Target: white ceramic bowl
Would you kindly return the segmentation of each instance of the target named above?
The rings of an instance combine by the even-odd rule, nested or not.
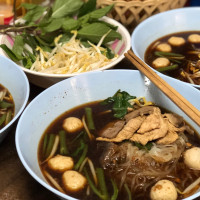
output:
[[[4,57],[0,55],[0,84],[1,84],[8,89],[12,96],[13,96],[15,105],[15,115],[13,119],[4,127],[0,130],[0,143],[8,133],[10,129],[14,123],[20,115],[24,109],[27,103],[29,95],[29,83],[27,78],[25,74],[21,68],[13,62],[7,58]]]
[[[144,58],[145,52],[149,45],[153,42],[159,38],[172,33],[188,31],[200,31],[200,26],[198,26],[199,22],[200,14],[200,7],[184,7],[186,8],[181,8],[168,11],[160,13],[150,17],[139,24],[134,30],[131,37],[131,43],[132,49],[136,55],[142,59],[144,62]],[[188,83],[186,83],[194,86],[200,89],[200,85],[196,85]],[[156,72],[160,74],[160,73],[156,71]]]
[[[107,17],[103,17],[102,20],[107,22],[113,25],[118,27],[118,31],[122,36],[122,40],[121,40],[117,42],[112,42],[110,46],[113,50],[113,51],[119,55],[119,57],[115,60],[109,64],[96,71],[109,69],[113,67],[121,61],[124,57],[124,53],[128,51],[131,47],[131,38],[129,33],[127,29],[121,24],[115,20]],[[72,77],[73,76],[78,74],[51,74],[43,73],[32,71],[21,66],[24,71],[26,74],[30,82],[36,85],[41,87],[46,88],[66,78]],[[0,44],[5,44],[9,47],[13,46],[12,45],[12,41],[5,35],[0,35]],[[1,54],[7,57],[7,55],[0,47],[0,54]]]
[[[73,198],[58,191],[53,188],[47,183],[40,170],[37,157],[38,144],[42,135],[51,122],[65,111],[83,103],[104,99],[113,95],[116,91],[120,89],[128,92],[132,95],[136,95],[138,97],[145,96],[149,100],[154,102],[158,105],[183,116],[187,122],[193,126],[200,134],[200,128],[193,122],[170,100],[152,83],[137,70],[107,70],[105,71],[91,72],[79,75],[62,81],[47,89],[37,96],[26,108],[19,120],[16,131],[16,145],[17,151],[22,163],[26,169],[32,176],[36,180],[45,187],[62,198],[72,200]],[[200,92],[192,86],[188,85],[183,86],[182,83],[166,76],[161,75],[168,83],[176,89],[195,106],[200,110]],[[187,199],[188,200],[200,195],[200,191]]]

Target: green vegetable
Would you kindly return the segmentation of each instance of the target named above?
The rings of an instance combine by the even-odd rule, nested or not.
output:
[[[81,141],[80,139],[80,142],[79,146],[76,150],[76,152],[75,150],[72,154],[71,153],[72,157],[77,157],[75,156],[79,155],[79,153],[85,148],[85,144],[82,139]],[[73,143],[73,142],[72,141],[72,143]]]
[[[66,132],[64,130],[60,130],[62,131],[59,131],[59,135],[60,141],[59,139],[60,143],[60,154],[63,155],[68,155],[68,151],[66,141]]]
[[[0,108],[4,109],[7,108],[13,107],[14,105],[15,104],[4,101],[1,101],[0,104]]]
[[[20,59],[16,56],[18,55],[14,55],[16,54],[4,44],[1,44],[0,46],[6,53],[13,61],[18,62]]]
[[[92,113],[92,109],[89,107],[85,107],[85,113],[86,117],[87,125],[90,131],[91,130],[95,130],[95,127],[93,118]]]
[[[111,196],[111,200],[116,200],[118,196],[118,191],[119,193],[116,182],[115,181],[111,179],[112,184],[113,188],[113,195]]]
[[[14,44],[12,50],[13,52],[17,57],[19,60],[22,56],[22,55],[24,47],[24,43],[23,36],[21,35],[17,35],[15,38]]]
[[[175,65],[166,66],[168,67],[157,68],[156,70],[160,72],[163,72],[172,71],[178,68],[179,67],[178,64],[173,64]]]
[[[108,35],[104,38],[103,44],[105,44],[116,39],[121,39],[121,35],[116,31],[117,27],[105,22],[98,20],[102,17],[106,15],[110,12],[114,5],[103,7],[105,8],[96,9],[96,0],[90,0],[86,2],[79,0],[55,0],[52,6],[44,6],[33,4],[22,3],[21,6],[28,10],[25,16],[24,15],[25,24],[16,23],[16,25],[1,30],[0,32],[4,34],[11,32],[17,33],[13,38],[15,42],[13,48],[9,49],[5,44],[0,45],[0,49],[1,47],[14,62],[22,61],[25,68],[29,68],[34,63],[35,59],[39,53],[36,51],[36,47],[39,46],[49,52],[55,47],[54,40],[58,35],[63,35],[59,42],[63,42],[69,40],[70,36],[72,36],[71,31],[76,29],[78,33],[77,38],[84,42],[88,40],[93,43],[97,44],[102,36],[110,31]],[[32,49],[32,51],[27,52],[25,45],[29,45]],[[109,49],[107,55],[109,58],[113,56]],[[79,16],[77,20],[75,16]]]
[[[102,194],[101,193],[97,188],[90,178],[86,169],[84,167],[84,173],[87,179],[88,183],[90,186],[93,192],[102,200],[106,200],[106,197]]]
[[[100,188],[101,193],[104,197],[105,200],[109,200],[109,197],[106,184],[105,179],[104,172],[102,168],[97,168],[96,171],[98,180],[98,184]]]
[[[155,54],[155,55],[159,56],[172,57],[179,59],[183,59],[184,57],[184,55],[175,53],[167,52],[156,51]]]
[[[150,151],[153,145],[153,143],[152,142],[148,142],[146,145],[142,145],[141,143],[134,142],[134,145],[138,147],[139,149],[143,149],[147,151]]]
[[[128,200],[132,200],[132,197],[130,189],[129,189],[127,184],[124,184],[124,186],[128,196]]]
[[[46,148],[47,148],[48,138],[49,135],[47,134],[44,136],[43,145],[42,151],[44,156],[45,156]]]
[[[82,38],[83,39],[88,40],[94,43],[98,43],[102,36],[109,32],[110,31],[108,35],[106,37],[103,42],[103,44],[107,43],[116,39],[121,39],[121,35],[117,32],[113,30],[111,30],[111,28],[102,23],[97,22],[95,23],[89,24],[84,26],[83,28],[78,31],[78,36]]]
[[[88,13],[93,11],[96,10],[96,0],[90,0],[86,2],[79,11],[78,16],[79,17],[80,17],[87,14]]]
[[[83,151],[82,156],[81,154],[80,158],[76,164],[75,163],[74,169],[77,170],[78,170],[80,166],[86,157],[88,150],[88,145],[86,144]]]
[[[167,58],[172,62],[174,62],[179,64],[183,61],[181,60],[184,60],[185,56],[181,54],[174,53],[168,52],[155,51],[154,54],[159,57],[163,57]]]
[[[55,139],[55,134],[50,134],[48,143],[47,148],[45,154],[45,158],[46,158],[50,155]]]
[[[110,104],[112,105],[112,109],[114,113],[114,117],[117,118],[123,118],[127,113],[127,109],[128,107],[132,107],[130,103],[128,102],[130,99],[134,99],[136,98],[135,96],[131,96],[131,95],[124,91],[121,92],[119,89],[114,95],[113,97],[110,97],[106,99],[102,102],[101,103],[102,105],[106,105]]]
[[[52,18],[60,18],[71,15],[75,13],[82,7],[83,3],[83,1],[81,0],[56,0],[53,6],[53,9]]]
[[[0,126],[5,122],[6,118],[6,113],[4,114],[0,117]]]

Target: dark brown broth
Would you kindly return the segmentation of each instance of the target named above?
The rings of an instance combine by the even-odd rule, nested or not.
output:
[[[181,54],[185,56],[185,58],[179,65],[178,63],[179,67],[175,70],[166,72],[163,73],[165,74],[172,77],[180,80],[186,82],[188,82],[188,80],[184,78],[184,77],[180,75],[181,70],[183,70],[189,73],[190,73],[187,67],[188,61],[195,61],[199,60],[198,55],[190,54],[186,53],[189,51],[194,50],[200,50],[200,43],[196,44],[192,44],[187,41],[188,36],[191,34],[200,34],[200,31],[190,31],[186,32],[183,32],[170,34],[162,37],[150,44],[145,53],[145,62],[151,66],[152,68],[152,62],[159,56],[157,56],[153,53],[156,51],[155,48],[155,44],[159,41],[162,43],[167,43],[167,40],[171,37],[173,36],[182,37],[184,38],[186,42],[185,44],[178,47],[172,46],[172,52],[175,53]],[[195,84],[200,84],[200,82],[196,82]],[[176,64],[172,62],[170,62],[173,64]]]
[[[53,121],[47,129],[42,137],[39,145],[38,154],[38,160],[40,164],[44,159],[42,155],[42,147],[44,135],[52,133],[57,134],[62,128],[62,123],[64,119],[70,116],[77,117],[81,119],[84,114],[84,107],[91,107],[93,110],[93,115],[95,123],[96,128],[95,135],[97,138],[98,134],[102,127],[103,127],[110,121],[114,120],[112,114],[98,115],[100,113],[106,110],[111,109],[107,106],[100,106],[98,101],[96,101],[76,107],[64,113]],[[174,171],[166,177],[166,178],[174,182],[174,178],[170,178],[175,176],[181,180],[184,180],[185,173],[191,173],[192,180],[186,183],[187,186],[197,179],[200,175],[200,170],[193,173],[194,171],[186,167],[181,157],[179,164],[178,171]],[[102,152],[97,148],[97,141],[91,142],[93,143],[88,142],[89,147],[88,156],[92,161],[96,167],[101,167],[99,161]],[[97,200],[99,199],[94,193],[88,197],[85,194],[85,190],[77,194],[73,194],[67,193],[74,197],[83,200]],[[41,171],[46,170],[55,178],[58,183],[62,186],[61,175],[52,171],[48,169],[47,164],[43,164],[45,165],[40,165]],[[108,189],[110,194],[112,194],[113,190],[111,186],[110,179],[111,177],[115,177],[117,182],[117,175],[115,172],[111,173],[107,171],[105,171]],[[145,199],[148,200],[150,199],[149,195],[150,189],[153,185],[153,182],[149,189],[139,197],[135,198],[133,195],[133,200],[141,200]],[[189,141],[197,146],[200,146],[199,138],[196,133],[194,136],[188,135]],[[121,190],[117,199],[120,200],[128,200],[127,193],[123,190]],[[76,137],[74,136],[68,136],[67,141],[69,148],[70,152],[73,153],[77,147],[71,146],[70,148],[70,141]],[[179,195],[178,199],[182,199],[183,197]],[[140,195],[137,191],[135,195]],[[182,190],[185,188],[178,188]]]

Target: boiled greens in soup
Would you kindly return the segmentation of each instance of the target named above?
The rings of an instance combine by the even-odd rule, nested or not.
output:
[[[176,114],[159,107],[152,102],[146,100],[145,97],[139,98],[128,94],[127,92],[118,90],[113,96],[101,101],[97,101],[78,106],[65,112],[51,123],[43,135],[39,144],[38,155],[39,164],[42,172],[50,185],[62,192],[73,197],[84,200],[131,200],[182,199],[195,193],[199,189],[200,175],[200,142],[197,135],[190,125],[187,124],[182,117]]]

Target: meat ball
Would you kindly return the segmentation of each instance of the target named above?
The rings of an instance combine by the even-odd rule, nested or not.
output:
[[[177,198],[177,193],[176,189],[174,185],[171,181],[167,180],[161,180],[157,182],[151,189],[150,194],[150,198],[153,200],[176,200]]]
[[[187,166],[195,170],[200,170],[200,148],[198,147],[193,147],[185,151],[184,156],[184,161]]]
[[[200,43],[200,35],[198,34],[192,34],[188,36],[188,41],[192,43]]]
[[[67,170],[71,170],[74,166],[74,162],[72,158],[70,157],[60,155],[56,155],[56,156],[48,160],[48,164],[47,162],[49,168],[54,171],[61,173],[65,172]]]
[[[170,45],[166,43],[161,43],[157,45],[156,48],[158,51],[167,52],[171,52],[172,49]]]
[[[153,67],[155,68],[159,68],[166,67],[170,65],[170,63],[169,59],[161,57],[157,58],[152,62]]]
[[[173,46],[180,46],[184,44],[185,44],[185,39],[181,37],[172,36],[173,37],[171,37],[167,40],[169,41],[167,42]]]
[[[79,191],[83,190],[87,183],[87,181],[85,177],[83,175],[76,171],[71,170],[64,172],[64,174],[62,175],[62,179],[63,185],[66,191],[74,193]]]
[[[63,128],[69,133],[73,133],[79,131],[83,128],[83,124],[81,120],[79,118],[73,117],[70,117],[66,118],[63,122]]]

